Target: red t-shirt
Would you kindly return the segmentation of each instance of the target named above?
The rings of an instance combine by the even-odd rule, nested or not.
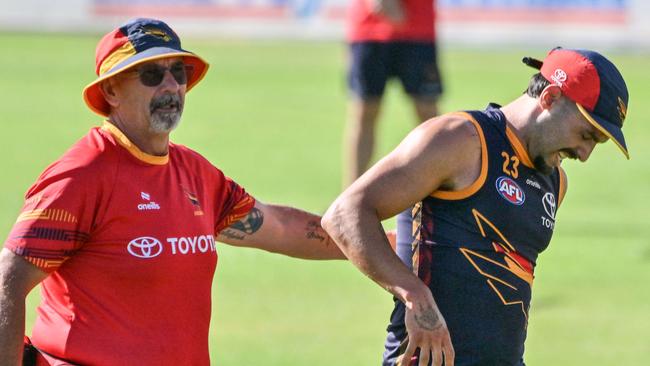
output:
[[[113,125],[106,123],[100,128],[94,128],[60,159],[48,167],[27,193],[25,204],[4,246],[51,274],[42,283],[42,299],[31,339],[37,348],[76,364],[99,365],[209,365],[208,334],[211,311],[211,287],[217,260],[214,238],[220,230],[246,215],[256,203],[252,197],[199,154],[181,145],[170,144],[168,156],[159,157],[146,154],[138,149]]]
[[[371,7],[372,0],[353,0],[348,12],[348,27],[347,36],[349,42],[376,41],[380,42],[401,41],[434,42],[435,38],[435,0],[401,0],[405,16],[405,21],[399,24],[395,24],[389,21],[386,17],[373,13]]]

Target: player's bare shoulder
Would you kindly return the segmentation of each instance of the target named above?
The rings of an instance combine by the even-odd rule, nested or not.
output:
[[[461,159],[465,156],[471,156],[481,152],[481,141],[479,127],[469,117],[462,113],[450,113],[426,121],[420,125],[412,132],[413,138],[419,139],[426,144],[427,148],[433,149],[436,155],[454,155],[456,159]]]
[[[446,139],[458,139],[460,141],[474,137],[478,143],[479,134],[473,121],[468,114],[461,112],[457,112],[455,113],[450,113],[427,120],[418,127],[433,135],[444,135]]]
[[[412,203],[438,190],[460,190],[472,184],[481,175],[481,152],[482,146],[478,131],[469,119],[455,115],[445,115],[426,121],[417,127],[389,154],[376,164],[345,191],[352,195],[357,195],[373,203],[378,212],[391,216],[402,210],[401,203],[406,202]]]
[[[470,116],[464,113],[451,113],[428,120],[416,128],[413,133],[420,136],[421,140],[426,141],[423,153],[430,159],[434,159],[430,162],[436,165],[438,169],[446,172],[444,180],[439,188],[446,190],[459,190],[473,183],[481,174],[484,145],[481,128]]]

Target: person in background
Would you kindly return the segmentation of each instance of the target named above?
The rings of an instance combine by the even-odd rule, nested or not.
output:
[[[438,114],[437,100],[443,92],[437,60],[437,52],[435,22],[435,0],[352,0],[348,15],[347,39],[349,51],[348,86],[350,91],[348,111],[348,120],[345,129],[343,163],[343,186],[346,187],[367,170],[374,150],[375,130],[380,112],[384,92],[387,81],[393,78],[399,79],[414,108],[418,123],[428,120]]]

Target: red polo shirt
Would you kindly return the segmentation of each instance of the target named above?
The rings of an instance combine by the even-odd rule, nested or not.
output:
[[[208,334],[211,311],[211,289],[217,258],[214,238],[220,230],[247,214],[256,202],[252,197],[199,154],[181,145],[170,144],[168,156],[151,156],[140,151],[113,125],[106,123],[100,128],[94,128],[57,161],[49,166],[27,193],[25,204],[5,244],[7,248],[51,274],[42,282],[42,299],[31,339],[36,347],[52,355],[76,364],[93,365],[209,365]]]

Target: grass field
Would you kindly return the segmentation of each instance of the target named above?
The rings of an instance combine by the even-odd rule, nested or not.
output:
[[[597,149],[588,164],[566,163],[570,187],[559,216],[552,247],[539,258],[526,353],[528,365],[646,365],[650,354],[650,200],[650,124],[646,120],[650,112],[650,57],[613,54],[611,58],[617,63],[628,81],[631,98],[626,134],[632,160],[626,162],[611,142]],[[173,139],[199,151],[261,200],[293,205],[322,213],[339,192],[342,130],[345,116],[345,48],[339,43],[248,42],[189,40],[184,45],[207,59],[213,65],[205,80],[188,95],[185,117]],[[379,365],[385,326],[391,307],[391,297],[345,262],[305,262],[257,251],[219,246],[220,259],[214,284],[213,318],[210,342],[214,365]],[[100,120],[85,108],[80,96],[81,90],[93,78],[95,37],[82,37],[0,34],[5,57],[0,58],[1,143],[0,230],[7,234],[22,203],[22,195],[44,167]],[[525,55],[544,57],[544,50],[486,52],[441,49],[446,91],[442,106],[445,111],[483,108],[489,101],[506,102],[521,94],[532,71],[518,61]],[[396,84],[389,91],[381,125],[378,155],[387,153],[404,136],[415,120]],[[37,295],[33,293],[29,299],[28,330],[33,320]]]

